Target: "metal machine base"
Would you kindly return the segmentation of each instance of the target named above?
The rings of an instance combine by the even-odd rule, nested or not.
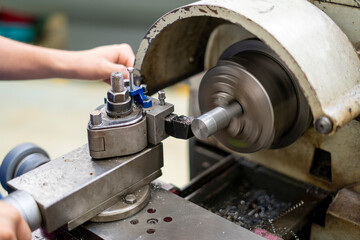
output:
[[[145,185],[137,190],[130,194],[125,195],[120,201],[102,212],[98,215],[91,219],[90,221],[95,222],[109,222],[123,219],[133,215],[138,212],[145,207],[148,203],[150,199],[150,185]]]
[[[151,188],[151,200],[145,208],[133,216],[120,221],[104,223],[95,223],[89,222],[68,233],[63,232],[64,239],[110,240],[111,239],[121,240],[136,239],[158,239],[156,240],[181,239],[185,240],[192,239],[204,240],[215,239],[236,239],[259,240],[263,238],[243,228],[237,226],[233,223],[202,208],[170,192],[164,190],[157,186]],[[45,239],[39,230],[33,234],[33,239]]]

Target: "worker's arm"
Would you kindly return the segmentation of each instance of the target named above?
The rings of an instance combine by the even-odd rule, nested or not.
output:
[[[11,40],[0,36],[0,80],[35,79],[50,78],[57,77],[61,78],[84,79],[94,80],[99,79],[105,79],[109,78],[111,72],[116,71],[121,71],[127,77],[126,67],[132,66],[134,61],[134,54],[130,46],[126,44],[113,45],[103,46],[88,50],[80,51],[69,51],[52,49],[30,45]]]
[[[0,240],[30,240],[31,238],[31,232],[29,227],[26,223],[21,217],[20,214],[15,208],[8,204],[1,201],[0,202]]]

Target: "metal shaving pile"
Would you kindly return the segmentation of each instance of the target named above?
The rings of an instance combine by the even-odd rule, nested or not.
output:
[[[270,221],[274,219],[286,210],[291,204],[277,199],[272,195],[268,194],[265,190],[261,189],[251,188],[248,183],[241,183],[240,185],[236,186],[231,185],[222,190],[220,194],[217,194],[203,203],[202,206],[216,214],[221,216],[237,224],[250,230],[268,225]]]

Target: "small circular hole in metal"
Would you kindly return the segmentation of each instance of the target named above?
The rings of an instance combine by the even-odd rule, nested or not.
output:
[[[151,218],[147,220],[147,223],[151,225],[157,224],[158,223],[158,219],[155,218]]]
[[[156,211],[156,209],[154,208],[150,208],[146,211],[149,213],[155,213]]]
[[[171,222],[173,220],[172,217],[166,217],[162,220],[165,222]]]
[[[147,233],[150,234],[151,234],[155,233],[155,229],[147,229]]]
[[[133,225],[135,225],[139,223],[139,220],[138,219],[134,219],[129,222]]]

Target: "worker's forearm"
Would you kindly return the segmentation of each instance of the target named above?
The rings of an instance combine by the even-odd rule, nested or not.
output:
[[[74,52],[59,50],[44,48],[18,42],[2,37],[0,37],[0,79],[3,80],[30,79],[36,79],[54,77],[75,78],[79,76],[78,71],[82,71],[74,66],[79,66],[79,61],[82,59],[77,59],[79,54],[74,54]]]

